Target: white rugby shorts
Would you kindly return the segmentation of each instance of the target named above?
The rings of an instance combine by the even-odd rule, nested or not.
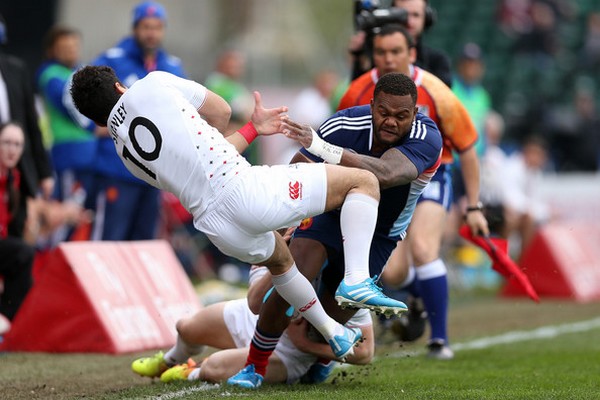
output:
[[[251,264],[259,264],[269,258],[273,253],[275,246],[274,230],[286,227],[297,226],[305,218],[323,213],[327,196],[327,178],[324,164],[298,163],[300,164],[269,166],[254,166],[245,169],[229,182],[210,204],[206,211],[195,219],[196,228],[205,233],[214,245],[225,254]]]

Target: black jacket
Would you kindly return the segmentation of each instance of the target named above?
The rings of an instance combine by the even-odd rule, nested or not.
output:
[[[0,52],[0,72],[5,83],[9,100],[10,120],[17,122],[24,128],[25,136],[25,145],[22,158],[18,165],[21,176],[20,194],[22,205],[25,205],[26,197],[35,197],[41,180],[53,175],[52,167],[46,150],[43,145],[41,132],[38,123],[38,116],[35,108],[34,93],[29,74],[24,62],[16,57]],[[9,233],[15,236],[21,237],[25,218],[25,214],[15,217]]]
[[[451,87],[452,81],[451,60],[443,51],[430,47],[424,46],[420,40],[417,44],[417,59],[415,64],[419,67],[431,73],[441,79],[449,87]]]

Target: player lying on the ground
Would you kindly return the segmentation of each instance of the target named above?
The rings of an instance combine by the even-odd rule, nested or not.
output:
[[[100,126],[107,126],[118,153],[126,167],[137,177],[151,185],[174,194],[194,217],[194,226],[205,234],[220,251],[247,263],[267,266],[272,274],[272,281],[279,294],[322,334],[340,359],[352,354],[353,348],[361,338],[360,330],[346,328],[327,315],[310,283],[298,270],[285,241],[275,230],[298,225],[302,219],[341,207],[341,227],[348,253],[345,266],[349,277],[344,280],[345,285],[358,285],[375,299],[375,307],[382,305],[400,312],[406,310],[406,304],[384,296],[373,283],[368,270],[369,249],[376,223],[379,199],[379,185],[376,177],[369,171],[332,165],[314,164],[267,166],[252,166],[240,155],[257,135],[270,135],[282,132],[280,115],[286,108],[265,109],[260,102],[260,94],[255,93],[256,103],[252,119],[245,127],[225,138],[221,133],[228,122],[232,110],[224,100],[198,83],[163,72],[156,71],[137,81],[129,89],[123,86],[111,68],[87,66],[74,74],[71,92],[75,104],[79,111]]]
[[[176,344],[164,354],[160,352],[151,357],[140,358],[132,363],[132,370],[142,376],[160,377],[163,382],[178,380],[200,380],[210,382],[221,382],[243,368],[258,316],[251,312],[246,298],[209,305],[190,318],[185,318],[178,321],[176,326],[178,333]],[[328,377],[335,364],[335,356],[327,343],[312,340],[308,335],[310,325],[301,316],[292,322],[282,337],[270,359],[265,378],[268,383],[294,383],[301,379],[306,383],[320,383]],[[366,364],[371,361],[374,351],[374,336],[371,316],[367,309],[361,309],[346,325],[360,328],[364,339],[360,346],[356,347],[353,355],[347,357],[346,362],[353,364]],[[271,276],[265,267],[253,267],[251,272],[249,298],[262,298],[271,285]],[[197,364],[189,358],[202,352],[206,346],[223,349],[212,354]]]

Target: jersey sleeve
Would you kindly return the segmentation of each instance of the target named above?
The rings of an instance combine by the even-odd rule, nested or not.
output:
[[[207,93],[207,89],[201,84],[197,82],[179,77],[169,73],[160,71],[156,71],[149,74],[156,76],[168,85],[179,91],[187,101],[188,101],[197,109],[201,108],[206,99]]]
[[[419,175],[436,164],[440,157],[442,146],[442,141],[440,132],[434,122],[428,118],[424,117],[422,118],[417,118],[413,124],[413,127],[406,141],[396,148],[401,152],[414,164],[418,171]]]

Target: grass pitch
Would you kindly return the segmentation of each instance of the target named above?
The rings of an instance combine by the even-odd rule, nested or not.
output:
[[[221,386],[184,382],[166,385],[136,376],[129,369],[130,362],[144,353],[123,355],[10,353],[0,354],[0,399],[196,399],[200,398],[293,399],[488,399],[600,399],[600,303],[578,304],[572,302],[544,300],[538,305],[524,299],[503,299],[492,296],[465,297],[459,295],[452,297],[449,330],[456,353],[455,359],[450,361],[433,361],[423,357],[425,339],[407,345],[396,341],[390,332],[378,332],[377,357],[371,366],[338,368],[328,381],[320,385],[266,385],[256,391],[239,390]]]

